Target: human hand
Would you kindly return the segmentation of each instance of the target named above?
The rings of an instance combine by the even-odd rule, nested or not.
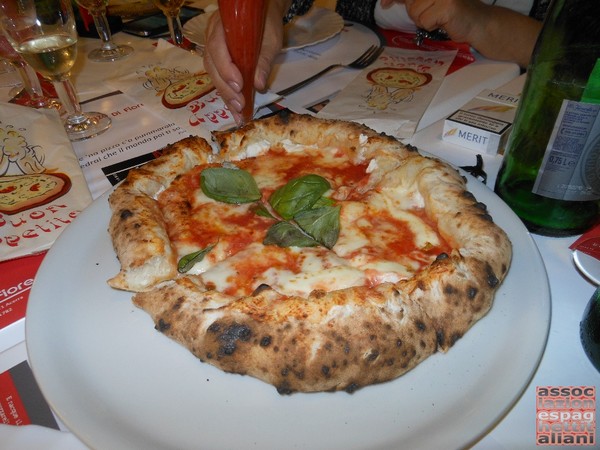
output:
[[[215,11],[209,20],[205,36],[204,63],[205,68],[211,77],[215,86],[237,123],[241,122],[241,113],[246,101],[242,94],[243,79],[241,73],[232,60],[226,44],[224,29],[219,13]],[[255,74],[254,85],[257,91],[264,91],[272,67],[273,61],[282,48],[283,34],[283,16],[289,6],[288,0],[273,0],[268,2],[262,45]]]
[[[404,3],[408,14],[417,27],[430,31],[438,29],[443,29],[454,42],[470,42],[474,39],[472,34],[482,28],[477,24],[486,22],[484,19],[488,13],[489,6],[479,0],[381,0],[381,5],[385,8],[390,6],[394,3]]]

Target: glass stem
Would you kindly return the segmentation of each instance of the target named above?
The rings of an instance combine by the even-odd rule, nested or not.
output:
[[[14,66],[18,72],[22,80],[25,91],[29,94],[32,99],[35,99],[43,97],[43,93],[41,85],[36,73],[28,64],[20,62],[14,62]]]
[[[69,78],[64,80],[52,81],[58,96],[67,114],[67,122],[72,125],[79,125],[87,120],[86,116],[82,113],[81,107],[77,98],[76,92]]]
[[[179,14],[174,15],[167,15],[168,23],[171,36],[174,41],[174,44],[178,46],[182,46],[183,42],[183,35],[182,26],[180,21]]]
[[[112,38],[110,29],[106,14],[103,12],[92,14],[93,20],[99,36],[102,41],[102,48],[105,50],[111,50],[115,49],[116,45],[112,42]]]

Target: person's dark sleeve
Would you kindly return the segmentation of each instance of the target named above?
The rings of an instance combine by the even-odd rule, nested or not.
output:
[[[374,15],[376,0],[338,0],[336,10],[345,20],[348,20],[361,23],[368,26],[374,26],[375,22]]]
[[[375,24],[374,15],[376,0],[337,0],[336,10],[344,19],[361,23],[371,27]],[[296,16],[303,15],[312,7],[314,0],[293,0],[289,10],[284,18],[284,22],[288,22]]]
[[[291,5],[287,13],[284,18],[284,23],[286,23],[293,19],[296,16],[304,15],[312,6],[315,0],[293,0]]]

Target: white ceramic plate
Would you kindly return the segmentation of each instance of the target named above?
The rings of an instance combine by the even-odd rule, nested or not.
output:
[[[131,304],[129,293],[112,290],[105,280],[119,271],[107,229],[110,214],[106,194],[93,203],[62,234],[46,256],[31,291],[26,320],[26,336],[30,363],[44,395],[61,420],[84,442],[94,448],[189,449],[193,448],[326,449],[459,448],[475,442],[503,417],[520,396],[533,375],[545,347],[550,321],[550,297],[546,272],[536,246],[519,219],[488,188],[476,181],[470,181],[470,190],[487,205],[498,223],[508,232],[514,246],[514,262],[489,314],[475,325],[447,354],[436,354],[405,375],[393,381],[364,388],[350,395],[344,392],[280,396],[272,386],[250,377],[224,373],[196,359],[185,349],[158,332],[149,316]]]
[[[344,22],[341,16],[330,9],[314,7],[306,15],[298,17],[284,27],[284,35],[283,50],[286,51],[316,44],[327,40],[338,34],[344,28]],[[204,46],[205,42],[205,32],[211,12],[194,17],[183,25],[184,35],[191,41],[200,46]]]
[[[577,250],[573,251],[573,260],[575,264],[582,273],[591,281],[597,285],[600,285],[600,260],[597,259],[587,254]]]

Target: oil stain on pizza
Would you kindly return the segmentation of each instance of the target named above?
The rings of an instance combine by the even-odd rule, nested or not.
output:
[[[109,228],[121,270],[107,282],[114,288],[135,292],[133,302],[152,316],[156,329],[188,348],[196,357],[227,372],[250,375],[275,386],[279,393],[355,390],[371,384],[394,380],[436,352],[449,350],[491,308],[495,294],[509,270],[512,251],[508,236],[493,221],[485,206],[467,190],[465,179],[453,168],[360,124],[286,113],[252,122],[239,130],[213,133],[214,144],[193,136],[171,145],[162,157],[133,172],[108,198],[112,212]]]

